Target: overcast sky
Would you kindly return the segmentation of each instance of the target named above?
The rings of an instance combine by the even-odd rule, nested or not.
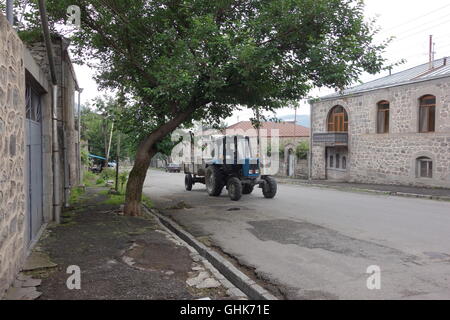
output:
[[[395,62],[405,58],[408,62],[396,68],[392,72],[397,72],[427,62],[428,58],[429,35],[433,35],[435,44],[436,59],[450,54],[450,0],[429,0],[425,1],[411,0],[366,0],[366,17],[378,17],[378,25],[382,28],[377,40],[385,39],[391,36],[397,37],[387,50],[385,57],[391,62]],[[94,71],[85,66],[75,66],[80,86],[84,87],[82,102],[88,102],[98,95],[105,94],[97,91],[97,87],[93,77]],[[225,120],[230,124],[236,122],[238,118],[242,122],[253,115],[248,111],[237,111],[232,118]],[[297,114],[309,114],[309,105],[303,101]],[[320,96],[333,91],[328,89],[322,89],[311,92],[312,96]],[[289,115],[294,113],[293,109],[286,108],[278,111],[277,116]],[[361,80],[368,81],[388,74],[383,73],[376,76],[364,75]]]

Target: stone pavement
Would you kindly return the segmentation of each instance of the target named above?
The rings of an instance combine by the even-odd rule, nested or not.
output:
[[[277,177],[277,181],[281,183],[292,184],[309,185],[314,186],[335,188],[340,190],[353,191],[374,192],[402,196],[417,197],[450,201],[450,189],[440,188],[415,187],[411,186],[390,185],[382,184],[374,184],[356,183],[342,182],[323,180],[304,180],[298,179]]]
[[[65,299],[156,299],[160,300],[171,299],[246,299],[245,295],[229,282],[194,250],[168,231],[151,216],[137,217],[123,217],[120,204],[112,204],[104,188],[87,188],[86,193],[82,195],[73,208],[63,213],[62,224],[50,226],[45,232],[28,260],[24,269],[6,295],[5,299],[19,300],[46,299],[54,300]],[[79,267],[80,272],[80,290],[76,287],[77,280],[74,271]],[[74,285],[74,289],[69,289],[67,283]]]

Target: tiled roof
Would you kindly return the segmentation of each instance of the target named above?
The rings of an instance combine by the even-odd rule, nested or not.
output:
[[[409,69],[359,85],[345,90],[321,97],[321,99],[327,99],[338,98],[341,96],[346,96],[383,88],[391,87],[429,80],[443,77],[450,76],[450,58],[444,58],[433,61],[434,68],[430,69],[429,66],[429,62]]]
[[[262,122],[262,126],[261,129],[267,130],[268,136],[271,136],[271,130],[279,129],[279,137],[310,137],[310,130],[307,128],[297,124],[293,122]],[[236,130],[241,130],[245,131],[249,130],[254,129],[250,121],[242,121],[228,127],[227,130],[233,129]]]

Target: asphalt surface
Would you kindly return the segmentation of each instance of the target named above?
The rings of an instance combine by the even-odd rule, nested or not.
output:
[[[198,238],[209,242],[236,259],[244,266],[254,269],[256,276],[276,286],[286,299],[450,299],[450,202],[396,197],[351,192],[296,185],[280,185],[275,200],[264,199],[260,189],[255,189],[252,195],[245,196],[238,202],[232,202],[224,191],[221,197],[216,198],[207,196],[204,185],[195,185],[191,192],[184,191],[184,174],[149,170],[143,192],[152,198],[156,206]],[[367,268],[374,265],[380,268],[381,289],[369,290],[367,286],[368,277]]]

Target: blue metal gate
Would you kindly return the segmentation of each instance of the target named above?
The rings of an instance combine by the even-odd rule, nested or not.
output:
[[[42,128],[41,105],[41,98],[38,92],[30,86],[27,86],[26,91],[26,162],[28,186],[27,191],[28,196],[27,219],[28,221],[27,225],[28,243],[35,240],[43,223],[43,184],[42,161]]]

